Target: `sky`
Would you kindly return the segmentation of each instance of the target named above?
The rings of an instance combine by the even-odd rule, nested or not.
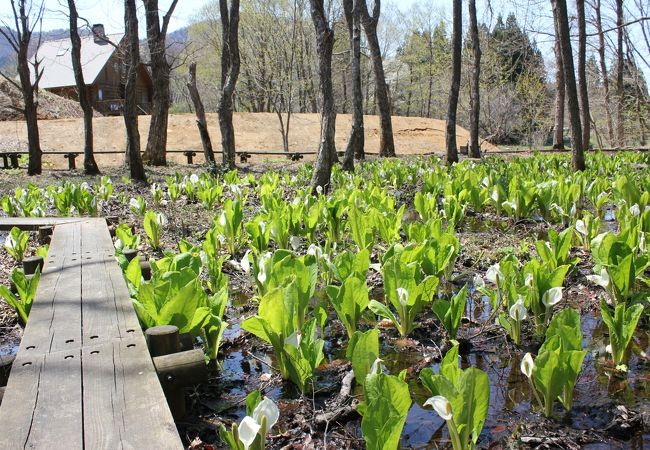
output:
[[[516,12],[520,26],[530,32],[544,56],[549,68],[554,64],[552,44],[554,38],[543,32],[553,28],[549,24],[551,13],[549,0],[477,0],[477,9],[480,21],[492,26],[499,14],[505,16],[510,12]],[[123,32],[123,0],[75,0],[80,16],[92,23],[103,23],[107,34]],[[173,31],[186,26],[197,18],[202,7],[207,4],[209,0],[179,0],[168,30]],[[44,0],[45,8],[43,30],[64,29],[68,26],[66,13],[67,7],[67,0]],[[416,4],[434,9],[437,15],[450,19],[452,0],[383,0],[382,9],[388,8],[387,4],[391,3],[399,8],[401,12],[405,13]],[[0,19],[11,24],[13,20],[9,8],[1,8]],[[172,0],[159,0],[159,8],[165,12]],[[140,21],[141,35],[145,35],[144,18]],[[142,0],[136,0],[140,14],[143,14]],[[463,10],[463,26],[467,27],[467,12]],[[642,66],[646,77],[650,76],[650,68]],[[493,7],[490,11],[485,7],[488,3]],[[8,0],[0,0],[6,4]],[[38,0],[31,0],[37,4]],[[462,8],[466,8],[465,1]]]

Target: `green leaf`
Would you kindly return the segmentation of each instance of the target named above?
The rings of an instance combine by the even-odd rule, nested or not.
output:
[[[362,433],[368,450],[395,450],[399,447],[400,437],[409,410],[412,403],[407,383],[397,377],[382,373],[370,374],[366,377],[364,391],[364,413],[361,425]]]
[[[180,333],[190,332],[195,312],[204,299],[205,295],[199,283],[198,279],[194,279],[181,289],[170,299],[164,304],[160,310],[159,317],[162,324],[176,325],[179,329]]]
[[[356,331],[350,339],[346,353],[346,356],[351,362],[357,383],[363,385],[365,381],[366,377],[375,361],[379,356],[379,333],[378,329],[374,328],[364,332]]]

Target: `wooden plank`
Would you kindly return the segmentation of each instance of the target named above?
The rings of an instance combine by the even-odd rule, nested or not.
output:
[[[83,449],[83,430],[81,420],[83,416],[81,370],[82,366],[81,353],[79,349],[72,351],[59,352],[46,354],[40,375],[39,396],[33,413],[30,432],[25,448],[44,449]]]
[[[0,411],[0,448],[27,448],[82,449],[114,448],[135,449],[146,448],[181,449],[182,445],[136,316],[121,270],[114,257],[114,247],[104,219],[89,219],[56,225],[36,297]]]
[[[0,412],[0,421],[3,430],[0,434],[0,448],[7,449],[42,448],[53,449],[83,449],[83,432],[80,421],[82,414],[81,387],[81,365],[80,350],[73,351],[53,353],[32,357],[18,356],[7,387]]]
[[[32,353],[59,351],[78,348],[82,345],[81,338],[81,267],[79,258],[81,225],[77,222],[57,226],[53,234],[50,250],[44,264],[44,268],[20,347],[19,352],[28,350]]]
[[[143,334],[140,332],[132,337],[105,343],[97,347],[87,347],[83,348],[84,408],[84,429],[85,447],[89,449],[110,448],[141,449],[141,448],[176,449],[182,448],[182,444],[151,360]]]
[[[23,448],[28,439],[32,421],[32,416],[38,400],[39,394],[40,376],[45,354],[25,357],[25,353],[19,353],[14,363],[0,409],[0,422],[2,430],[0,434],[0,448],[10,450]]]
[[[82,338],[84,345],[96,345],[100,341],[127,337],[136,331],[140,332],[140,326],[134,313],[129,293],[124,281],[122,273],[115,260],[113,243],[105,223],[95,220],[84,223],[84,230],[82,236],[82,314],[82,321],[83,325]]]
[[[15,227],[17,227],[22,230],[33,231],[37,231],[40,226],[53,226],[63,224],[74,223],[83,220],[83,218],[65,217],[0,217],[0,231],[8,231]]]

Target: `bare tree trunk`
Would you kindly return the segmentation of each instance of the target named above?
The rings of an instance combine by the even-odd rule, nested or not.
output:
[[[395,150],[392,126],[391,109],[387,84],[385,78],[380,45],[377,35],[377,26],[380,15],[380,0],[374,0],[374,4],[372,16],[369,14],[366,0],[358,0],[360,4],[361,22],[366,35],[370,52],[375,77],[376,91],[376,105],[379,109],[380,122],[381,128],[379,155],[385,157],[395,157]]]
[[[558,22],[559,35],[562,52],[562,56],[568,105],[569,119],[571,125],[572,135],[572,161],[574,170],[581,171],[585,169],[584,150],[583,152],[581,119],[576,84],[569,28],[567,12],[566,0],[552,0],[554,14]]]
[[[360,30],[360,8],[359,0],[344,0],[343,4],[349,36],[351,50],[352,114],[352,126],[342,165],[343,170],[354,170],[354,158],[364,159],[364,146],[363,97],[361,81],[360,50],[361,33]]]
[[[178,0],[173,0],[167,12],[164,16],[162,26],[160,26],[158,0],[143,0],[147,27],[147,40],[150,54],[153,91],[151,110],[151,116],[147,144],[144,157],[150,165],[161,166],[166,165],[166,152],[168,116],[170,101],[170,90],[169,85],[171,66],[167,59],[166,36],[169,23]]]
[[[311,14],[316,33],[320,86],[320,91],[322,106],[320,142],[317,159],[313,171],[311,183],[312,194],[326,193],[329,189],[332,166],[336,160],[335,133],[336,112],[332,87],[331,65],[334,42],[334,31],[329,26],[324,10],[324,0],[310,0]]]
[[[140,63],[137,13],[135,0],[125,0],[125,27],[126,45],[125,52],[126,72],[125,95],[123,111],[127,138],[127,159],[131,178],[135,180],[146,181],[146,176],[143,165],[140,150],[140,136],[138,128],[137,98],[136,93],[137,70]]]
[[[451,164],[458,161],[458,155],[456,137],[456,118],[461,76],[461,59],[462,23],[462,0],[453,0],[453,20],[452,43],[452,74],[450,91],[448,103],[448,110],[446,128],[446,163]]]
[[[623,89],[624,77],[623,30],[624,23],[623,6],[623,0],[616,0],[617,26],[617,61],[616,84],[617,108],[617,145],[620,147],[624,147],[626,143],[625,140],[624,117],[624,93]]]
[[[583,151],[588,151],[590,144],[590,110],[586,74],[586,31],[585,4],[585,0],[576,0],[577,17],[578,25],[578,83],[582,132],[582,141]]]
[[[208,130],[204,106],[197,88],[196,81],[196,63],[192,62],[189,66],[189,73],[187,86],[195,111],[197,125],[200,135],[204,152],[204,156],[207,164],[211,168],[216,167],[216,162],[210,136]]]
[[[79,102],[83,112],[84,128],[84,170],[87,175],[95,175],[100,173],[94,157],[93,144],[93,110],[86,86],[83,74],[83,69],[81,63],[81,41],[78,32],[78,14],[74,0],[68,0],[69,14],[69,22],[71,45],[71,57],[74,75],[78,93]]]
[[[566,89],[562,56],[562,50],[560,41],[559,24],[556,17],[554,17],[555,40],[554,49],[556,64],[555,78],[556,78],[555,114],[553,140],[553,149],[558,150],[564,150],[564,125],[565,103],[565,95]]]
[[[34,57],[34,79],[32,83],[28,55],[32,35],[36,26],[42,24],[44,6],[43,2],[38,6],[29,3],[25,0],[10,0],[15,27],[13,30],[6,27],[0,27],[0,33],[16,55],[17,70],[19,77],[19,82],[3,73],[0,74],[8,82],[21,91],[24,105],[22,111],[26,121],[29,150],[28,175],[40,174],[42,169],[42,154],[38,127],[37,112],[38,102],[35,98],[38,94],[38,84],[43,72],[39,68],[38,49]],[[40,35],[36,48],[40,45]]]
[[[222,29],[222,56],[221,60],[222,70],[222,94],[218,106],[218,112],[222,143],[223,159],[223,164],[230,169],[235,168],[235,139],[233,121],[233,96],[240,68],[240,60],[238,38],[239,14],[239,0],[232,0],[229,12],[227,0],[220,0],[220,5]]]
[[[468,155],[473,158],[480,158],[479,137],[480,103],[480,72],[481,54],[475,0],[469,0],[468,5],[469,9],[470,29],[470,33],[472,42],[473,54],[470,105],[470,138],[469,142]]]
[[[601,73],[602,80],[605,98],[605,107],[607,128],[609,145],[613,145],[614,141],[614,136],[613,123],[611,111],[611,103],[608,72],[606,67],[605,46],[604,35],[602,26],[601,5],[601,0],[595,0],[595,6],[594,6],[596,17],[596,28],[598,36],[598,50]]]

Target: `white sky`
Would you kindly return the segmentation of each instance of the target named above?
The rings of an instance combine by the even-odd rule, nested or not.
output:
[[[552,38],[543,32],[539,34],[534,31],[552,31],[549,21],[551,16],[550,0],[477,0],[478,20],[492,26],[500,13],[505,17],[510,12],[515,12],[520,26],[531,33],[532,38],[536,40],[550,69],[553,63]],[[103,23],[107,34],[123,31],[124,0],[76,0],[79,14],[91,23]],[[200,10],[209,0],[179,0],[169,28],[170,32],[183,27],[196,18]],[[67,0],[44,0],[46,9],[44,16],[43,30],[64,29],[68,26],[66,13],[67,9]],[[415,4],[425,5],[434,9],[441,15],[450,19],[452,0],[382,0],[382,9],[388,8],[387,3],[392,3],[405,13]],[[3,7],[0,11],[0,19],[10,24],[14,21],[9,8]],[[159,0],[160,11],[166,11],[172,0]],[[640,64],[647,78],[650,74],[649,67]],[[467,27],[467,12],[463,10],[463,27]],[[145,35],[144,18],[140,21],[141,35]],[[136,0],[140,14],[143,13],[142,0]],[[492,5],[491,12],[486,7],[487,3]],[[8,0],[0,0],[6,5]],[[467,7],[463,0],[463,8]],[[37,4],[38,0],[31,0]]]

